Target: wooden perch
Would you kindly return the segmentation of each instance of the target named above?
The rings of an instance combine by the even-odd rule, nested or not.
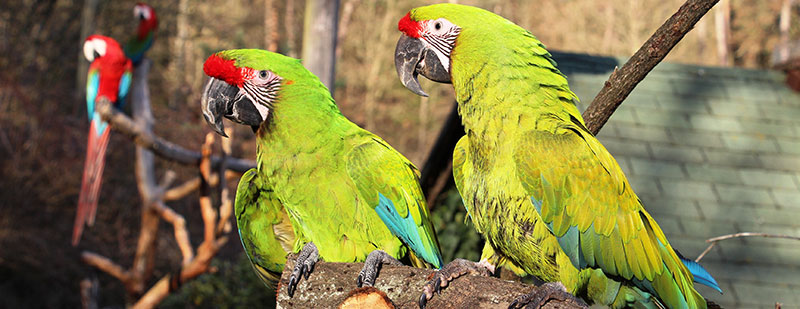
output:
[[[381,294],[367,289],[357,291],[356,279],[364,263],[336,263],[318,262],[308,280],[301,280],[293,298],[289,298],[286,289],[294,264],[295,257],[290,255],[278,285],[277,308],[336,308],[352,294],[363,292]],[[427,308],[506,308],[518,297],[539,287],[528,284],[491,277],[473,276],[465,276],[455,280],[439,295],[435,295],[427,304]],[[417,302],[421,295],[423,286],[433,274],[435,270],[400,266],[383,265],[374,287],[386,294],[396,308],[418,308]],[[554,300],[547,303],[543,308],[583,308],[579,300],[574,299],[563,302]],[[361,303],[361,308],[374,308],[379,307],[375,302]],[[379,301],[380,297],[374,297]]]
[[[132,138],[135,143],[141,147],[146,148],[162,158],[184,164],[197,166],[202,158],[200,153],[186,149],[174,143],[167,141],[143,128],[135,123],[127,116],[113,108],[109,102],[100,101],[97,105],[96,109],[103,119],[109,122],[115,130],[123,133]],[[255,161],[233,158],[228,158],[226,164],[229,169],[241,173],[255,167]],[[218,167],[222,159],[216,156],[212,156],[211,163],[213,167]]]
[[[590,132],[596,135],[613,113],[636,86],[656,65],[662,61],[669,52],[719,0],[687,0],[644,44],[620,69],[613,71],[601,90],[583,114],[586,125]]]

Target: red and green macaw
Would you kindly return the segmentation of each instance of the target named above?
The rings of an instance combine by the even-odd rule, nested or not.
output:
[[[109,140],[110,132],[107,122],[103,121],[95,109],[95,103],[101,100],[109,100],[117,109],[122,106],[131,84],[132,63],[124,54],[120,46],[114,39],[99,35],[91,35],[85,41],[83,47],[84,56],[91,62],[88,73],[86,96],[88,116],[90,126],[87,147],[87,153],[72,240],[73,245],[78,245],[84,224],[91,226],[94,222],[105,159],[106,148]]]
[[[534,300],[533,305],[541,305],[551,297],[562,297],[565,291],[581,296],[589,302],[616,307],[635,305],[654,307],[657,302],[671,308],[706,308],[707,302],[694,288],[693,281],[719,289],[713,278],[697,264],[681,257],[672,247],[654,219],[648,214],[614,158],[586,128],[575,103],[578,99],[543,44],[528,31],[497,15],[479,8],[452,4],[439,4],[412,9],[397,25],[403,34],[397,45],[395,63],[402,83],[416,94],[425,95],[416,78],[420,73],[434,81],[452,83],[466,133],[455,146],[453,158],[454,179],[473,224],[486,240],[481,262],[469,264],[462,260],[452,266],[445,266],[427,286],[421,300],[421,305],[455,276],[468,272],[486,273],[503,264],[546,281],[560,284],[549,284],[546,295],[530,295],[519,299],[515,306]]]
[[[237,192],[236,215],[243,246],[259,274],[265,282],[282,268],[280,261],[285,260],[285,255],[274,258],[268,254],[280,254],[287,241],[293,239],[291,251],[300,252],[288,286],[290,297],[303,273],[307,278],[318,258],[334,262],[366,262],[357,280],[358,285],[372,285],[382,263],[398,264],[397,258],[408,258],[413,265],[439,267],[443,264],[438,243],[418,180],[418,171],[414,165],[381,138],[357,126],[342,115],[326,87],[296,59],[263,50],[244,49],[221,51],[210,56],[204,64],[204,71],[210,78],[204,89],[201,101],[204,117],[216,132],[224,136],[222,120],[226,118],[251,127],[257,135],[257,168],[248,171],[242,178]],[[287,215],[291,223],[292,231],[285,226]]]
[[[149,5],[142,3],[137,3],[134,8],[134,16],[140,20],[136,35],[131,38],[124,46],[125,55],[132,61],[134,65],[138,65],[145,53],[153,44],[158,26],[158,20],[154,9]]]

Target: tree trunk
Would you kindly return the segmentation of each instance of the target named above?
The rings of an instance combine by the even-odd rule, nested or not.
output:
[[[338,16],[339,0],[306,0],[305,15],[303,34],[303,49],[302,56],[303,62],[306,68],[319,77],[323,84],[333,93],[334,91],[335,57],[336,44],[338,21]]]
[[[720,5],[715,12],[715,24],[717,47],[718,64],[722,66],[729,66],[730,64],[729,60],[730,56],[729,48],[730,26],[730,8],[728,0],[721,0]]]

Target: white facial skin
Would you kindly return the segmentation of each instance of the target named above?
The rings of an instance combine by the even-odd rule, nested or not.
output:
[[[151,13],[149,9],[146,6],[142,5],[136,5],[134,8],[134,17],[138,19],[140,15],[144,17],[144,19],[150,19],[151,17]]]
[[[94,56],[94,52],[97,52],[101,57],[105,55],[107,47],[106,42],[98,38],[86,41],[83,46],[83,52],[85,57],[89,62],[93,62],[95,60]]]
[[[240,95],[244,95],[248,97],[258,111],[262,119],[267,119],[269,112],[269,108],[276,99],[277,90],[280,86],[282,78],[268,70],[263,70],[259,71],[254,71],[254,77],[244,83],[240,91]]]
[[[455,40],[461,30],[458,26],[443,18],[425,21],[422,23],[421,38],[425,45],[435,51],[437,57],[444,68],[448,71],[450,63],[449,56],[455,42]]]

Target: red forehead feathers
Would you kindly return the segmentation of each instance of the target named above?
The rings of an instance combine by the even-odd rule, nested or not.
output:
[[[399,21],[398,26],[398,30],[413,38],[419,38],[422,26],[418,22],[414,21],[410,18],[410,11]]]
[[[241,69],[236,67],[233,59],[227,60],[221,57],[217,54],[212,54],[205,62],[203,68],[206,75],[225,81],[229,84],[241,87],[244,81],[245,80]]]

